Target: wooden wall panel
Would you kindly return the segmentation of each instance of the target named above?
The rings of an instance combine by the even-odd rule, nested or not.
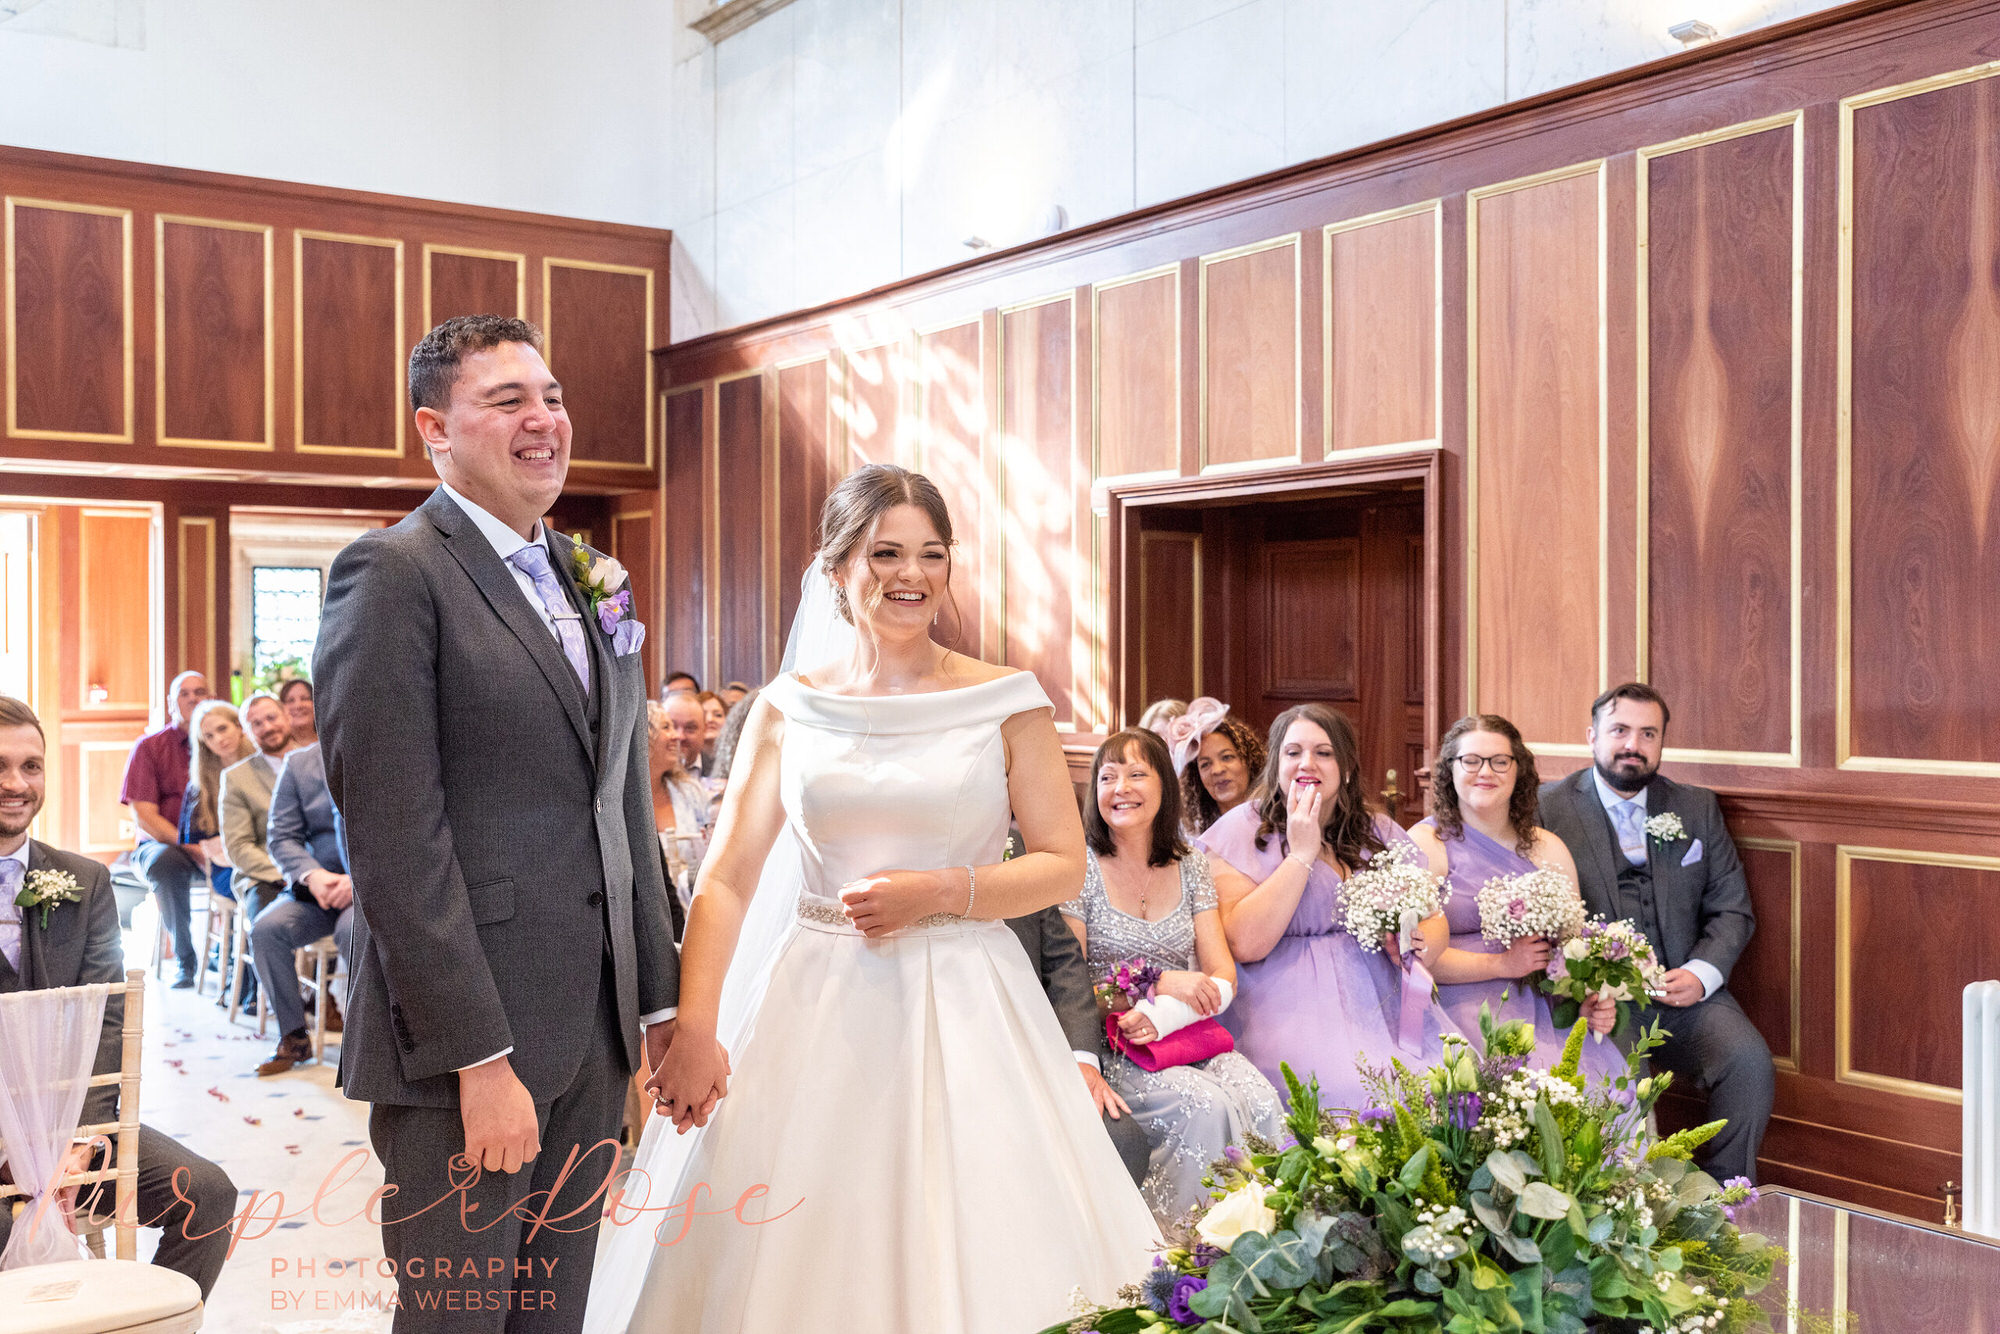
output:
[[[2000,775],[2000,676],[1984,668],[2000,638],[2000,600],[1993,597],[1992,572],[2000,567],[2000,399],[1993,390],[2000,354],[2000,96],[2000,78],[1988,76],[1851,109],[1851,171],[1845,183],[1851,203],[1851,350],[1844,367],[1852,411],[1847,480],[1850,548],[1841,554],[1852,581],[1845,610],[1852,617],[1841,670],[1852,673],[1843,719],[1849,729],[1845,753],[1916,766],[1982,765]]]
[[[1475,530],[1471,546],[1472,707],[1508,716],[1539,749],[1554,751],[1580,733],[1587,707],[1603,682],[1603,349],[1600,165],[1553,178],[1474,194],[1470,200],[1471,462]]]
[[[1201,259],[1201,456],[1204,467],[1295,461],[1300,453],[1299,323],[1300,313],[1300,238],[1296,235],[1280,240]]]
[[[1795,469],[1801,465],[1795,326],[1801,307],[1794,266],[1802,262],[1802,221],[1795,193],[1797,119],[1791,123],[1639,160],[1644,205],[1641,453],[1644,543],[1641,675],[1660,687],[1675,704],[1675,750],[1746,753],[1796,762]]]
[[[918,341],[920,468],[934,481],[949,504],[954,530],[950,609],[941,610],[933,637],[947,646],[978,657],[986,653],[983,629],[988,597],[985,540],[993,508],[985,463],[986,405],[983,366],[982,321],[976,320],[919,335]]]
[[[152,519],[141,511],[83,509],[79,518],[80,586],[74,591],[81,611],[77,696],[68,704],[79,711],[148,709],[162,683],[150,682],[147,628],[151,623]],[[104,698],[92,698],[99,687]]]
[[[775,604],[775,592],[765,572],[766,494],[772,480],[767,458],[767,433],[774,425],[767,416],[762,373],[722,381],[717,384],[715,523],[719,559],[716,569],[718,618],[714,630],[715,679],[762,683],[777,665],[775,655],[766,663],[766,636],[777,628],[767,620],[767,592]]]
[[[1180,399],[1180,291],[1179,266],[1094,287],[1092,319],[1095,477],[1179,471]]]
[[[1000,495],[1003,528],[999,544],[1002,597],[999,661],[1032,671],[1053,702],[1058,727],[1078,723],[1074,591],[1089,587],[1089,554],[1077,540],[1075,450],[1075,300],[1066,298],[1002,312],[1000,319]]]
[[[1192,699],[1202,694],[1201,655],[1201,535],[1176,532],[1148,532],[1141,535],[1135,625],[1138,641],[1138,699],[1144,704],[1162,698]]]
[[[99,856],[121,853],[131,848],[136,840],[136,824],[127,808],[120,803],[124,772],[133,744],[125,740],[82,742],[73,748],[75,760],[77,812],[79,816],[78,842],[70,846],[84,855]]]
[[[889,343],[847,351],[843,359],[843,389],[839,411],[843,426],[844,458],[836,460],[836,470],[842,474],[869,463],[899,463],[908,460],[902,438],[902,410],[907,366],[901,343]]]
[[[1783,840],[1745,838],[1736,840],[1757,917],[1756,932],[1728,978],[1728,986],[1782,1065],[1796,1069],[1799,1062],[1800,957],[1797,930],[1798,896],[1801,889],[1802,854],[1798,844]]]
[[[651,496],[624,501],[611,517],[609,553],[627,569],[633,596],[633,613],[647,628],[647,636],[641,647],[643,670],[651,694],[659,685],[660,573],[659,518]]]
[[[111,442],[133,439],[133,376],[132,211],[8,197],[5,204],[8,430],[15,436]]]
[[[781,368],[777,373],[778,418],[777,429],[777,576],[778,618],[781,632],[788,633],[802,594],[802,580],[818,547],[820,513],[833,483],[830,466],[832,450],[828,361],[823,357]]]
[[[267,226],[162,216],[156,219],[155,310],[156,437],[161,444],[259,450],[274,450],[275,332],[272,326],[273,278],[273,229]]]
[[[574,458],[603,466],[647,470],[653,466],[651,439],[653,294],[653,275],[651,269],[550,259],[544,262],[544,330],[550,367],[562,382],[574,430],[572,451]]]
[[[409,349],[403,339],[403,249],[401,241],[301,231],[295,234],[294,271],[295,440],[301,453],[398,455],[402,452],[406,404],[406,362]]]
[[[1442,309],[1440,303],[1441,228],[1438,206],[1429,203],[1381,217],[1337,224],[1325,230],[1323,307],[1325,314],[1326,453],[1428,440],[1438,437]]]
[[[1838,915],[1836,1020],[1838,1025],[1836,1078],[1843,1082],[1956,1100],[1961,1081],[1961,995],[1966,984],[2000,976],[2000,935],[1991,928],[2000,911],[2000,858],[1843,847],[1838,852],[1836,887]]]
[[[426,331],[451,318],[465,315],[494,314],[526,318],[526,256],[515,253],[428,245],[424,246],[423,324]]]
[[[718,536],[707,510],[704,471],[709,451],[712,390],[702,384],[663,395],[661,573],[666,594],[661,628],[654,634],[660,644],[659,669],[662,675],[677,670],[705,673],[713,623],[708,612],[715,594],[705,556],[708,538]]]
[[[1257,583],[1264,605],[1262,625],[1267,646],[1266,694],[1345,703],[1358,699],[1358,664],[1361,642],[1361,543],[1354,537],[1265,543]]]
[[[172,661],[168,669],[171,674],[190,669],[202,672],[217,695],[222,693],[216,669],[216,652],[218,621],[218,569],[225,563],[221,554],[226,546],[225,517],[175,515],[172,577],[175,582],[175,632],[169,639]]]

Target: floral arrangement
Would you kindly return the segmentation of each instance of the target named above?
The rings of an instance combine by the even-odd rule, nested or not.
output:
[[[1578,933],[1587,917],[1577,886],[1561,872],[1551,867],[1539,867],[1535,871],[1491,878],[1476,893],[1483,938],[1506,946],[1521,938],[1539,936],[1560,942]]]
[[[1412,859],[1422,856],[1413,845],[1399,843],[1374,856],[1342,884],[1335,924],[1350,932],[1364,951],[1381,952],[1384,934],[1412,932],[1419,922],[1442,911],[1451,891],[1443,880]]]
[[[17,894],[14,903],[23,909],[40,908],[40,926],[46,930],[52,909],[64,903],[82,901],[81,885],[70,872],[46,869],[37,869],[25,875],[23,887]]]
[[[1643,827],[1646,834],[1657,841],[1666,844],[1671,844],[1685,839],[1687,834],[1678,814],[1670,811],[1654,815],[1646,820]]]
[[[1159,967],[1138,956],[1121,961],[1092,988],[1101,1013],[1108,1014],[1129,1010],[1140,1000],[1151,999],[1163,973]]]
[[[1554,1069],[1530,1070],[1533,1029],[1520,1020],[1496,1027],[1489,1012],[1482,1015],[1483,1055],[1462,1039],[1447,1037],[1442,1062],[1426,1072],[1395,1064],[1368,1080],[1380,1105],[1357,1115],[1321,1111],[1317,1082],[1305,1086],[1285,1067],[1291,1107],[1287,1144],[1250,1141],[1214,1169],[1215,1203],[1189,1225],[1170,1229],[1168,1246],[1142,1281],[1121,1290],[1119,1308],[1088,1308],[1043,1334],[1114,1334],[1193,1329],[1219,1334],[1357,1334],[1361,1331],[1571,1334],[1686,1334],[1766,1328],[1766,1314],[1746,1297],[1766,1284],[1780,1253],[1730,1220],[1752,1194],[1746,1181],[1723,1186],[1689,1164],[1692,1151],[1721,1128],[1717,1122],[1652,1142],[1644,1121],[1670,1077],[1641,1077],[1641,1059],[1663,1039],[1657,1025],[1635,1043],[1630,1076],[1588,1087],[1579,1070],[1584,1026],[1575,1026]]]
[[[644,626],[633,617],[633,598],[626,569],[614,557],[594,556],[578,535],[573,541],[572,560],[577,583],[590,602],[592,611],[602,631],[613,639],[615,653],[622,656],[637,652],[644,635]]]
[[[1545,972],[1538,977],[1537,986],[1551,997],[1552,1017],[1559,1026],[1573,1023],[1580,1012],[1581,1002],[1593,996],[1604,996],[1618,1002],[1618,1016],[1612,1033],[1621,1036],[1631,1023],[1631,1014],[1647,994],[1660,988],[1666,971],[1656,958],[1651,941],[1631,921],[1593,918],[1583,922],[1552,956]]]

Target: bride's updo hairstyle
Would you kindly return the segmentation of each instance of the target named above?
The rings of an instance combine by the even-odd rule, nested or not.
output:
[[[843,575],[846,565],[870,537],[882,516],[898,505],[912,505],[924,514],[946,547],[945,604],[954,614],[949,641],[956,644],[962,635],[962,617],[949,587],[955,541],[949,510],[939,490],[928,477],[893,464],[872,463],[852,471],[830,492],[821,512],[819,554],[821,568],[834,585],[836,611],[851,626],[858,620],[847,596]],[[879,582],[869,595],[871,600],[865,611],[872,611],[883,595]]]

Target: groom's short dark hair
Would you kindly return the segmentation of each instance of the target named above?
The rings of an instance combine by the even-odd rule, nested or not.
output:
[[[1620,700],[1654,704],[1661,709],[1663,732],[1671,717],[1667,701],[1659,691],[1646,683],[1628,682],[1607,690],[1593,701],[1590,713],[1591,724],[1595,726],[1604,710]]]
[[[507,343],[526,343],[541,352],[544,346],[542,332],[527,320],[495,315],[471,315],[451,318],[433,328],[413,349],[408,364],[408,392],[411,410],[427,407],[442,413],[448,406],[462,358]]]

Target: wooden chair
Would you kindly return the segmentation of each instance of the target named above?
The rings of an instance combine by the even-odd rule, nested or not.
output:
[[[334,939],[331,935],[295,950],[295,969],[299,983],[311,996],[313,1003],[312,1040],[314,1059],[322,1062],[327,1033],[326,1018],[331,1002],[331,985],[337,969],[339,957]],[[258,1036],[264,1038],[271,1009],[268,997],[259,997]]]
[[[152,949],[151,969],[155,977],[164,977],[164,962],[170,951],[172,944],[164,916],[158,918]],[[220,895],[211,895],[204,878],[198,887],[190,886],[190,929],[193,936],[193,918],[195,914],[210,914],[212,900],[219,902],[224,901]],[[209,937],[209,926],[205,922],[199,938],[202,959],[206,959],[206,942]],[[176,960],[177,966],[185,967],[185,962]]]
[[[77,1134],[110,1136],[113,1148],[109,1167],[66,1174],[58,1184],[64,1187],[113,1182],[113,1209],[110,1215],[78,1214],[78,1232],[99,1258],[36,1266],[0,1273],[0,1334],[180,1334],[200,1328],[204,1308],[197,1285],[184,1275],[137,1261],[137,1207],[138,1143],[145,970],[131,969],[126,974],[120,1070],[90,1077],[91,1088],[116,1083],[121,1091],[118,1122],[79,1125]],[[27,1192],[18,1185],[0,1185],[0,1208]],[[115,1230],[117,1259],[103,1260],[103,1233]],[[68,1292],[60,1299],[27,1301],[31,1290]]]
[[[242,916],[241,907],[234,899],[214,892],[211,886],[208,898],[204,930],[196,945],[198,953],[195,968],[195,991],[197,995],[204,994],[211,947],[215,949],[217,959],[216,974],[220,996],[227,996],[234,983],[233,963],[236,957],[237,921]]]
[[[236,965],[226,975],[225,988],[228,1020],[232,1025],[237,1021],[241,1007],[242,976],[245,969],[251,968],[250,913],[247,907],[239,901],[233,916],[233,938],[231,947]],[[260,996],[259,1002],[260,1010],[264,1002]]]

